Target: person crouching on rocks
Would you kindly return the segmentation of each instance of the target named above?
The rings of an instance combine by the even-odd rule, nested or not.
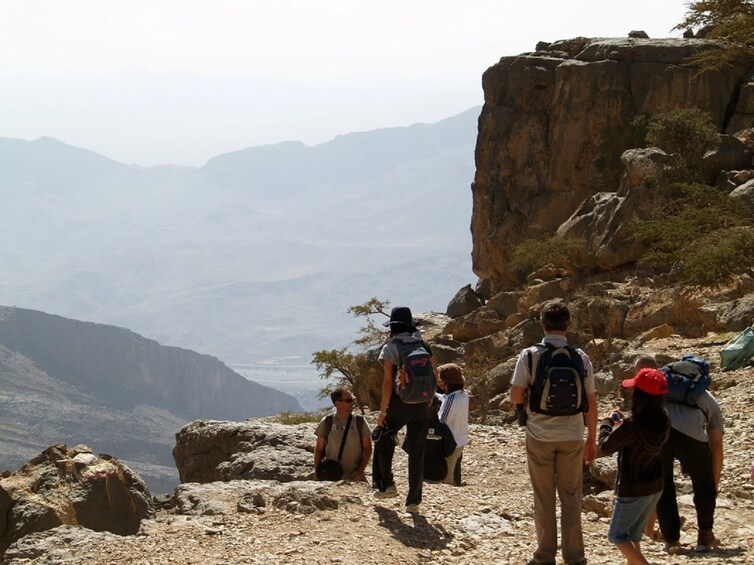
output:
[[[668,389],[666,377],[657,369],[645,368],[639,370],[634,377],[623,381],[621,386],[633,389],[630,417],[624,418],[622,413],[617,410],[600,422],[598,442],[600,454],[605,455],[618,452],[618,472],[616,480],[616,499],[608,534],[609,541],[617,546],[630,565],[645,565],[649,563],[641,553],[640,542],[648,520],[662,493],[664,483],[661,451],[670,434],[670,420],[664,408],[664,395]]]
[[[438,366],[439,385],[444,394],[439,414],[440,420],[448,426],[452,432],[456,443],[456,447],[453,453],[446,458],[448,469],[447,474],[444,480],[446,484],[461,486],[461,465],[463,449],[469,440],[469,429],[468,425],[469,411],[469,393],[464,389],[465,381],[460,367],[452,362]]]

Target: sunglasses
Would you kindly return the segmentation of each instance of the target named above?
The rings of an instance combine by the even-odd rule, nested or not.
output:
[[[353,403],[355,402],[355,398],[354,397],[351,397],[347,398],[342,398],[338,401],[349,403]]]

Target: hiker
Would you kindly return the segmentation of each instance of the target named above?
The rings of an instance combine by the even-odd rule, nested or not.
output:
[[[662,451],[662,459],[664,470],[664,489],[657,505],[657,516],[668,554],[678,554],[684,551],[680,543],[681,520],[678,509],[674,479],[674,460],[678,459],[684,472],[690,477],[694,494],[693,498],[697,521],[697,551],[703,552],[720,545],[713,532],[714,516],[723,464],[723,421],[720,406],[709,390],[704,390],[693,405],[666,399],[665,407],[671,422],[670,436]]]
[[[356,399],[352,392],[348,388],[341,387],[334,390],[330,396],[335,410],[320,421],[315,433],[317,437],[314,453],[314,464],[315,472],[320,480],[339,480],[334,477],[320,477],[317,471],[323,458],[339,462],[342,470],[342,478],[353,481],[365,481],[365,476],[364,472],[372,454],[371,430],[362,415],[352,415]]]
[[[429,346],[423,341],[409,307],[394,307],[391,312],[389,321],[384,324],[390,328],[390,338],[381,351],[378,358],[383,366],[383,379],[380,412],[377,418],[377,426],[386,430],[375,443],[373,465],[373,484],[376,498],[397,497],[397,492],[392,471],[392,462],[396,443],[395,434],[406,425],[408,445],[408,477],[409,487],[406,498],[406,512],[417,513],[422,499],[424,456],[429,417],[428,407],[437,386],[436,371]],[[425,370],[421,377],[428,387],[424,390],[421,401],[405,396],[418,381],[414,378],[407,382],[407,370]],[[408,354],[417,359],[409,366],[405,364]]]
[[[633,365],[634,375],[642,369],[658,369],[657,363],[653,355],[643,354],[636,357]],[[662,539],[662,536],[659,530],[655,528],[657,518],[656,509],[653,509],[648,518],[644,533],[649,538],[656,541]]]
[[[616,498],[608,534],[609,541],[617,546],[630,565],[649,565],[641,551],[640,542],[648,521],[662,493],[663,485],[663,470],[660,456],[662,447],[668,439],[670,425],[668,416],[664,409],[664,395],[668,389],[666,377],[660,370],[651,368],[642,368],[630,379],[622,381],[622,387],[633,389],[631,401],[631,415],[626,419],[618,409],[600,422],[598,443],[601,455],[607,455],[618,451],[618,469],[615,488]]]
[[[442,401],[440,395],[435,394],[429,405],[429,418],[425,449],[423,478],[425,482],[439,482],[444,481],[447,475],[448,467],[446,459],[456,450],[456,442],[450,428],[439,419],[439,413]],[[408,438],[403,443],[402,448],[405,452],[409,453]]]
[[[527,463],[533,490],[537,547],[529,564],[555,564],[557,550],[556,489],[561,503],[561,542],[563,557],[567,565],[582,565],[586,563],[581,522],[583,464],[591,464],[596,454],[596,408],[595,383],[591,361],[583,351],[568,346],[566,334],[571,318],[568,307],[560,300],[547,302],[540,311],[540,322],[545,334],[542,342],[522,351],[515,366],[510,396],[527,430],[526,441]],[[548,390],[565,391],[566,395],[550,394],[544,397],[543,386],[548,373],[555,377],[561,378],[568,386]],[[582,437],[586,422],[587,438]]]
[[[447,457],[447,474],[444,478],[444,483],[461,487],[461,464],[463,449],[469,440],[468,416],[469,408],[469,393],[464,389],[465,381],[460,367],[453,363],[448,363],[438,367],[438,386],[444,393],[439,415],[440,420],[446,424],[452,432],[456,443],[456,447],[452,454]]]

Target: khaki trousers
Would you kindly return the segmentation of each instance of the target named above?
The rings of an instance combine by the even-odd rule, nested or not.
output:
[[[537,440],[527,435],[526,444],[528,467],[533,490],[537,548],[534,554],[534,560],[543,563],[555,563],[557,548],[556,491],[561,504],[561,540],[562,552],[565,563],[570,565],[578,563],[585,558],[581,521],[583,465],[583,441],[546,442]]]

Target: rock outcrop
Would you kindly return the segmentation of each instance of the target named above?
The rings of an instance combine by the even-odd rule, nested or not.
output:
[[[31,533],[45,531],[61,525],[77,525],[97,531],[105,531],[120,535],[134,534],[138,531],[141,521],[154,515],[150,494],[145,483],[127,467],[111,456],[103,454],[95,455],[85,445],[70,449],[65,444],[57,444],[47,449],[16,472],[0,479],[0,554],[15,541]]]
[[[315,424],[303,424],[292,426],[262,421],[230,422],[198,420],[184,426],[176,435],[176,443],[173,454],[181,481],[203,483],[244,479],[276,480],[282,482],[308,480],[313,479],[313,454],[315,439]]]
[[[644,163],[655,167],[663,165],[659,156],[635,155],[619,160],[623,152],[639,145],[638,128],[632,125],[633,118],[679,107],[695,106],[709,113],[721,132],[731,133],[752,125],[754,101],[754,83],[747,83],[748,69],[741,65],[726,70],[699,73],[699,69],[684,64],[689,56],[716,46],[701,39],[575,39],[539,45],[537,52],[503,58],[483,74],[485,102],[480,118],[476,152],[477,169],[473,187],[473,271],[481,278],[494,280],[498,291],[508,283],[505,266],[514,245],[526,239],[552,236],[579,208],[579,230],[602,236],[604,225],[586,226],[590,217],[605,217],[599,222],[616,224],[625,214],[627,195],[618,189],[624,165],[633,170]],[[636,254],[622,239],[611,241],[593,241],[598,253],[591,260],[606,270]]]

